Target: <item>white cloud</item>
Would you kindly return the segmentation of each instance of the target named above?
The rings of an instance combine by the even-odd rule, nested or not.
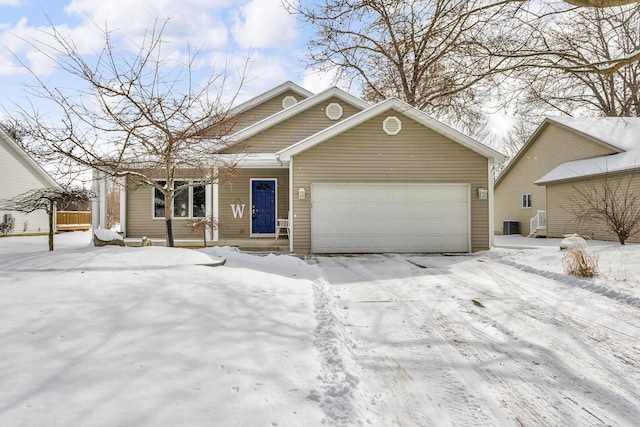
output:
[[[10,6],[15,7],[20,6],[21,2],[21,0],[0,0],[0,6]]]
[[[189,43],[197,48],[221,48],[227,44],[227,29],[221,17],[224,8],[234,4],[234,0],[185,0],[178,2],[171,0],[157,0],[153,2],[146,0],[105,0],[98,2],[91,0],[74,0],[64,9],[68,13],[84,20],[83,26],[91,27],[95,25],[102,27],[107,23],[109,29],[139,42],[144,32],[150,29],[156,19],[160,24],[168,20],[163,37],[166,42],[178,45]]]
[[[348,81],[339,80],[337,69],[326,70],[308,69],[303,72],[301,85],[305,88],[315,93],[320,92],[330,87],[336,86],[357,96],[359,95],[351,90],[350,89]]]
[[[279,0],[153,0],[61,0],[36,6],[26,4],[18,11],[27,17],[2,24],[0,31],[0,87],[7,88],[26,75],[26,71],[3,46],[7,47],[41,78],[56,84],[64,73],[52,73],[54,63],[37,48],[49,52],[52,44],[45,34],[51,30],[39,17],[46,14],[60,33],[75,44],[81,54],[88,56],[104,49],[104,29],[112,33],[115,50],[118,54],[135,51],[154,22],[167,23],[163,33],[163,56],[173,61],[186,61],[186,45],[200,52],[197,64],[197,80],[216,72],[228,74],[224,92],[234,93],[237,88],[241,71],[248,62],[247,78],[240,97],[252,97],[288,80],[293,80],[299,67],[298,60],[301,34],[296,26],[296,19],[285,10]],[[24,96],[23,90],[15,89],[0,95],[0,101]],[[21,5],[19,0],[10,0],[12,4]],[[2,5],[9,0],[0,0]]]
[[[280,0],[253,0],[239,9],[235,14],[235,23],[231,29],[234,39],[239,46],[243,48],[285,48],[295,45],[298,34],[295,17],[289,14],[284,8]]]
[[[244,55],[228,55],[223,52],[211,53],[209,60],[210,67],[226,74],[225,93],[231,96],[236,96],[234,104],[245,101],[282,83],[291,79],[287,58],[262,54],[255,52]]]

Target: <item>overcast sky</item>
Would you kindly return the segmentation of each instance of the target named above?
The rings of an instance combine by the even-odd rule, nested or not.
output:
[[[50,62],[26,41],[42,39],[42,30],[50,27],[49,19],[61,32],[69,35],[82,51],[88,52],[99,50],[103,45],[98,27],[104,27],[133,40],[139,40],[143,31],[151,26],[156,19],[169,20],[164,39],[177,46],[191,45],[202,49],[200,58],[205,64],[232,72],[241,68],[248,57],[250,62],[249,81],[244,87],[240,100],[244,100],[289,80],[300,84],[315,93],[331,85],[331,79],[305,70],[305,43],[311,31],[300,26],[296,19],[285,11],[280,0],[24,0],[0,0],[0,119],[15,110],[13,104],[26,102],[24,84],[31,81],[25,70],[15,59],[15,54],[41,77],[55,85],[59,76],[52,71]]]

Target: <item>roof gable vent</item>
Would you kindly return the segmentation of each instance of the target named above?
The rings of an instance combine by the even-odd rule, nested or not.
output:
[[[331,103],[326,106],[325,112],[326,116],[331,120],[337,120],[341,118],[343,114],[343,110],[342,106],[338,103]]]
[[[389,135],[397,135],[401,130],[401,123],[400,119],[395,116],[389,116],[384,119],[383,124],[383,130]]]
[[[285,97],[284,97],[282,101],[282,105],[284,109],[291,107],[295,105],[299,101],[293,96],[289,95]]]

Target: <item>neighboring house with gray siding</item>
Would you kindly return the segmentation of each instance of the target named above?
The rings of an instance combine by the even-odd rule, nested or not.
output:
[[[59,188],[58,184],[0,127],[0,199],[9,199],[33,189],[44,188]],[[14,225],[9,235],[48,234],[48,217],[45,211],[40,210],[27,214],[21,212],[0,210],[0,224],[10,220]]]
[[[581,223],[576,220],[574,211],[582,207],[576,206],[578,189],[601,187],[603,178],[629,177],[640,191],[640,118],[589,118],[553,117],[544,120],[497,179],[495,186],[495,229],[498,234],[504,232],[504,221],[519,223],[519,233],[523,235],[557,237],[573,233],[604,240],[617,240],[615,236],[604,228],[603,224]],[[637,236],[628,241],[639,241]]]
[[[261,95],[247,104],[252,106],[242,112],[243,117],[258,118],[255,122],[240,120],[242,127],[225,138],[226,145],[219,155],[238,162],[239,172],[228,180],[205,187],[201,199],[219,224],[209,237],[214,241],[234,239],[276,239],[278,220],[288,220],[289,243],[292,253],[468,252],[489,249],[492,233],[492,185],[491,165],[505,160],[501,154],[446,126],[395,98],[371,105],[337,88],[331,88],[306,98],[299,95],[294,101],[285,91],[269,99],[270,104],[283,107],[265,117],[250,110],[264,108],[265,97]],[[142,188],[125,195],[126,237],[164,237],[164,221],[153,218],[153,189]],[[178,231],[177,239],[188,238],[187,231]],[[174,218],[174,231],[184,229],[175,223],[181,219]]]

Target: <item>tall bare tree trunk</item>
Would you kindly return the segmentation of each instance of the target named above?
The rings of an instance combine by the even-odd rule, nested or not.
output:
[[[53,217],[55,213],[54,205],[55,206],[53,199],[49,203],[48,215],[49,229],[48,239],[49,251],[53,251],[54,249],[54,221]]]
[[[166,245],[169,247],[174,247],[174,242],[172,226],[173,212],[173,203],[174,197],[172,192],[167,192],[165,195],[165,209],[166,231]]]

